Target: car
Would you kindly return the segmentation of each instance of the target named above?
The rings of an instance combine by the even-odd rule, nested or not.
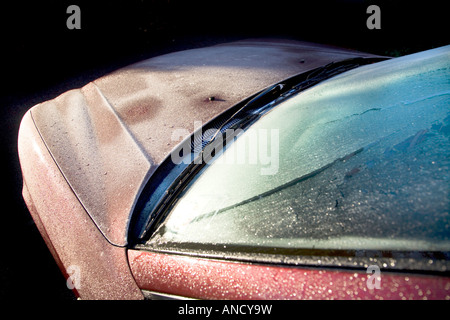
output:
[[[450,249],[449,190],[450,168],[450,45],[396,58],[387,57],[326,45],[291,40],[262,38],[243,40],[165,54],[133,64],[31,108],[24,116],[19,129],[18,148],[23,180],[23,198],[41,234],[73,293],[83,299],[450,299],[449,257]]]

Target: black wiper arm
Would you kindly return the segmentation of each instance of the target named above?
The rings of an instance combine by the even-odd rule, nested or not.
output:
[[[304,90],[324,80],[332,77],[336,75],[355,68],[362,65],[380,61],[385,59],[383,58],[368,58],[356,57],[340,61],[330,63],[326,65],[313,70],[309,73],[305,79],[294,86],[295,89],[299,91]]]
[[[230,128],[243,127],[252,122],[266,110],[273,105],[271,102],[276,102],[281,97],[286,97],[292,94],[297,93],[310,87],[324,80],[362,65],[385,60],[385,58],[370,58],[357,57],[330,63],[326,65],[292,77],[270,87],[257,94],[231,115],[216,129],[214,134],[208,137],[202,145],[203,150],[207,145],[212,143],[219,134],[223,134],[226,129]]]
[[[243,113],[248,112],[249,109],[254,110],[262,107],[266,105],[280,97],[283,92],[284,84],[280,83],[272,86],[266,89],[257,95],[238,110],[224,123],[220,126],[210,140],[211,142],[216,138],[219,133],[221,133],[226,126],[237,118],[243,118],[242,115]]]

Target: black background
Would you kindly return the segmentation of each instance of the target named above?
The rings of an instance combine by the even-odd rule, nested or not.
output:
[[[384,55],[398,56],[448,44],[448,18],[444,0],[416,2],[398,0],[392,1],[337,0],[313,1],[210,1],[181,0],[147,1],[143,0],[121,1],[59,1],[10,2],[0,4],[1,77],[0,106],[1,154],[3,169],[1,174],[2,190],[1,228],[0,299],[24,299],[69,300],[73,297],[34,225],[21,197],[21,179],[17,153],[17,134],[21,118],[28,109],[37,103],[53,98],[67,90],[79,87],[122,66],[160,54],[251,37],[281,37],[336,45]],[[375,3],[381,8],[381,30],[368,30],[366,8]],[[81,10],[81,30],[67,30],[67,6],[77,4]]]

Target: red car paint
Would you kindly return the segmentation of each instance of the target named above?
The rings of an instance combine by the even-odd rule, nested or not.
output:
[[[343,299],[381,299],[404,300],[433,299],[450,299],[450,278],[442,277],[408,274],[380,273],[380,288],[369,289],[367,282],[371,275],[360,271],[338,270],[253,264],[206,259],[177,255],[172,255],[133,250],[129,250],[128,255],[132,272],[139,287],[146,290],[188,297],[203,299],[296,299],[306,300]]]

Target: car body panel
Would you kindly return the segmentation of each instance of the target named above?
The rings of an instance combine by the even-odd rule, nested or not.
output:
[[[21,123],[19,138],[19,154],[24,181],[23,192],[25,202],[38,228],[60,269],[66,278],[71,278],[74,294],[85,299],[142,299],[143,297],[129,270],[125,248],[113,246],[106,240],[73,193],[45,146],[33,122],[30,112],[27,112]]]
[[[446,277],[426,275],[393,273],[381,271],[379,275],[368,274],[363,270],[335,269],[331,268],[295,267],[269,264],[265,265],[200,258],[196,257],[134,250],[129,250],[128,255],[132,272],[140,288],[154,292],[189,298],[206,299],[230,299],[234,300],[261,299],[289,299],[312,300],[341,299],[384,299],[399,300],[450,299],[450,279]]]
[[[108,241],[117,246],[127,246],[127,231],[131,214],[138,196],[151,175],[170,152],[186,136],[173,138],[174,131],[194,133],[195,123],[206,123],[235,104],[271,85],[294,75],[332,62],[359,56],[374,56],[350,50],[293,41],[267,40],[248,40],[205,48],[177,52],[149,59],[126,67],[94,81],[79,89],[69,91],[54,99],[40,104],[31,109],[31,115],[45,144],[77,198]]]

